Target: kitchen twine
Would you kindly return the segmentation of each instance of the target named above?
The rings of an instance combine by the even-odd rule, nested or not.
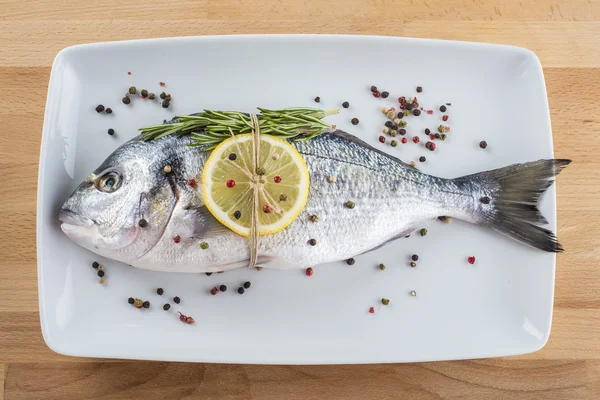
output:
[[[253,201],[251,221],[250,259],[248,267],[251,268],[256,267],[258,255],[259,238],[258,231],[258,215],[259,191],[259,183],[260,177],[257,170],[258,169],[260,145],[260,127],[257,115],[255,114],[250,114],[250,118],[253,126],[252,144],[253,148],[253,172],[252,179],[254,184],[253,187]]]

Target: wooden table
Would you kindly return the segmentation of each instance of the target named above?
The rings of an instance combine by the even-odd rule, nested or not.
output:
[[[0,224],[3,239],[0,243],[0,390],[0,399],[183,398],[233,398],[422,399],[447,398],[526,399],[569,399],[600,398],[600,176],[599,146],[600,119],[600,0],[542,0],[519,2],[511,0],[305,0],[191,0],[176,2],[170,0],[130,1],[104,0],[96,4],[78,0],[46,1],[0,0]],[[41,336],[38,309],[35,244],[36,187],[40,139],[47,86],[52,60],[61,48],[80,43],[158,37],[235,33],[325,33],[390,35],[467,40],[524,46],[538,53],[544,67],[551,110],[556,157],[575,160],[558,179],[558,235],[568,252],[558,256],[553,330],[548,345],[536,354],[501,359],[413,364],[350,366],[259,366],[106,361],[69,358],[55,354],[46,347]],[[515,99],[515,113],[528,106]]]

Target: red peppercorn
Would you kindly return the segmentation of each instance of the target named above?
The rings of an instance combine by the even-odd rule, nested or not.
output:
[[[379,91],[374,91],[376,92],[372,92],[373,96],[377,98],[379,98],[381,95]]]
[[[180,315],[179,319],[181,320],[179,321],[186,322],[187,316],[186,316],[180,312],[178,312]]]
[[[186,317],[186,318],[185,322],[189,324],[193,324],[195,322],[193,318],[191,317]]]
[[[447,121],[448,119],[448,115],[443,115],[442,119],[443,121]]]
[[[196,182],[195,179],[191,178],[193,179],[189,179],[188,181],[188,185],[193,187],[196,186]]]
[[[402,96],[398,98],[398,102],[401,104],[405,102],[405,96]]]
[[[161,82],[159,83],[161,87],[164,87],[166,85],[165,82]]]
[[[407,138],[403,137],[401,140],[402,143],[405,144],[407,143]]]
[[[420,142],[420,138],[418,136],[414,136],[412,139],[412,141],[416,144],[418,144]]]
[[[370,307],[369,309],[369,313],[374,314],[375,312],[374,307]]]
[[[279,176],[275,176],[274,178],[274,182],[276,183],[280,183],[281,181],[281,177]]]
[[[475,262],[475,257],[473,256],[469,256],[467,260],[469,264],[474,264]]]
[[[306,276],[310,276],[309,277],[313,275],[313,268],[309,267],[310,268],[307,268],[305,272]]]
[[[273,211],[271,207],[267,204],[263,205],[263,212],[266,213],[271,213]]]
[[[182,238],[178,235],[174,237],[173,240],[176,243],[180,243],[181,239]]]
[[[128,71],[128,75],[131,75],[133,73],[129,72]]]
[[[379,136],[379,142],[381,143],[385,143],[386,140],[384,136]]]
[[[431,140],[434,140],[435,138],[435,134],[430,134],[429,136]]]
[[[220,290],[216,287],[213,287],[210,291],[211,295],[216,295],[219,291]]]
[[[432,142],[428,142],[430,143],[429,149],[430,151],[434,151],[436,148],[436,144]]]
[[[427,112],[426,110],[427,114],[432,115],[433,114],[433,110],[427,110]]]
[[[450,130],[450,126],[444,126],[443,130],[445,131],[443,132],[449,132]]]
[[[226,184],[228,188],[233,188],[236,184],[234,180],[232,179],[231,179],[227,181]]]

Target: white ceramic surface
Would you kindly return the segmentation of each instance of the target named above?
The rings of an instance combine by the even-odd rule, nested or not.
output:
[[[252,111],[256,105],[273,108],[314,104],[313,98],[320,95],[322,108],[340,108],[340,113],[329,121],[408,162],[427,155],[427,162],[417,165],[425,172],[451,178],[517,162],[553,157],[550,121],[542,69],[536,56],[528,50],[506,46],[383,37],[321,36],[234,36],[161,39],[75,46],[61,51],[54,62],[49,86],[40,159],[37,220],[37,244],[41,324],[46,344],[56,352],[77,356],[243,363],[365,363],[418,361],[502,356],[531,352],[543,347],[550,333],[556,256],[529,248],[494,232],[455,221],[451,225],[431,221],[427,236],[412,235],[357,258],[355,266],[338,263],[316,266],[310,279],[302,271],[242,270],[209,276],[147,272],[96,256],[71,242],[59,229],[58,209],[71,192],[112,150],[135,135],[137,128],[207,108]],[[395,149],[377,142],[384,119],[379,108],[393,105],[399,95],[414,96],[417,84],[425,89],[418,97],[425,108],[435,108],[435,115],[409,119],[408,138],[440,123],[439,104],[450,102],[450,136],[434,153],[410,142]],[[135,99],[129,107],[120,101],[131,84],[160,94],[159,80],[167,83],[165,90],[173,95],[172,108],[162,109],[159,103]],[[555,190],[553,186],[543,198],[541,209],[555,231]],[[96,259],[106,266],[106,284],[101,286],[90,264]],[[129,295],[151,301],[150,310],[138,310],[126,304]],[[368,88],[373,84],[392,93],[387,100],[372,98]],[[166,313],[161,304],[177,294],[183,302]],[[196,325],[182,324],[176,316],[177,309],[196,318]],[[229,290],[214,297],[207,293],[215,284],[227,284]],[[115,110],[113,115],[97,114],[94,109],[99,102]],[[245,279],[253,283],[242,297],[234,291]],[[420,254],[417,269],[407,266],[412,253]],[[477,147],[480,139],[489,142],[486,151]],[[381,296],[392,300],[388,307],[380,305]],[[469,254],[477,257],[476,265],[467,264]],[[362,122],[356,127],[349,123],[355,115]],[[162,298],[155,294],[157,286],[166,289]],[[118,133],[112,138],[105,133],[111,126]],[[382,262],[388,266],[384,272],[375,267]],[[350,109],[341,108],[342,101],[350,101]],[[374,305],[375,315],[367,312]]]

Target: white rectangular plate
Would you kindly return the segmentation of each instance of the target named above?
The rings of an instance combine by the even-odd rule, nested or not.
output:
[[[48,92],[40,160],[37,220],[37,243],[41,324],[46,344],[56,352],[77,356],[210,362],[296,364],[401,362],[505,356],[536,351],[545,345],[551,328],[555,255],[531,249],[494,232],[456,221],[449,225],[431,221],[426,238],[416,234],[359,257],[352,267],[342,262],[317,266],[309,279],[303,271],[253,270],[244,269],[211,276],[147,272],[96,256],[71,242],[61,231],[57,217],[60,206],[76,186],[117,147],[136,135],[137,128],[207,108],[252,111],[257,106],[276,108],[304,105],[340,109],[340,114],[327,120],[408,162],[424,154],[428,161],[416,164],[425,172],[445,177],[454,177],[525,161],[553,157],[551,130],[543,73],[538,58],[528,50],[505,46],[385,37],[329,36],[233,36],[161,39],[76,46],[61,51],[54,62]],[[377,142],[384,120],[380,107],[396,105],[398,95],[414,96],[416,85],[425,88],[418,96],[422,105],[436,113],[409,119],[407,143],[394,148]],[[449,101],[449,138],[432,153],[409,139],[441,124],[440,105]],[[130,85],[160,93],[163,89],[174,97],[170,109],[164,109],[156,102],[136,98],[128,107],[120,101]],[[542,211],[555,231],[555,191],[552,186],[542,201]],[[129,296],[151,301],[151,309],[139,311],[126,303]],[[91,264],[96,259],[106,266],[106,284],[100,285]],[[391,93],[387,100],[373,98],[368,87],[373,84]],[[196,325],[182,324],[177,318],[178,310],[195,317]],[[213,297],[207,292],[217,284],[226,284],[230,290]],[[99,114],[93,109],[100,103],[115,110],[112,115]],[[242,297],[234,291],[246,279],[253,283]],[[408,265],[413,252],[420,256],[417,269]],[[167,300],[173,305],[169,313],[161,309]],[[479,148],[480,139],[489,142],[486,151]],[[155,288],[163,286],[166,295],[158,297]],[[183,300],[178,307],[170,299],[176,295]],[[391,299],[389,306],[380,305],[382,296]],[[466,262],[469,255],[477,257],[474,266]],[[117,130],[114,138],[106,134],[108,127]],[[361,120],[357,127],[349,122],[354,116]],[[350,101],[349,109],[340,108],[342,101]],[[377,268],[379,262],[388,265],[384,272]]]

